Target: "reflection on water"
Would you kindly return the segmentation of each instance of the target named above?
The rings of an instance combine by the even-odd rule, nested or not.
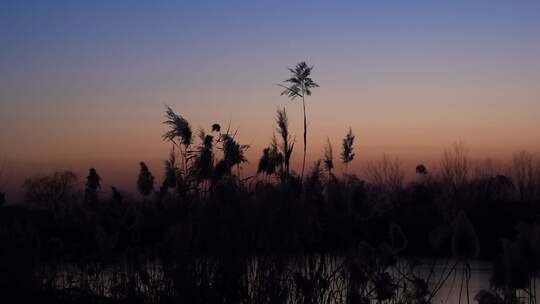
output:
[[[53,268],[43,268],[41,275],[44,283],[58,290],[88,292],[109,298],[125,298],[129,292],[142,295],[151,302],[159,302],[164,295],[171,295],[180,290],[175,284],[186,284],[191,288],[207,289],[208,293],[223,292],[224,288],[238,289],[235,293],[239,300],[249,303],[256,303],[274,296],[288,299],[277,302],[290,303],[345,303],[352,298],[351,289],[362,290],[362,286],[355,283],[353,262],[345,258],[339,257],[315,257],[282,259],[276,258],[249,258],[249,262],[229,265],[208,259],[193,261],[193,267],[164,265],[159,262],[150,262],[134,267],[124,263],[116,266],[87,266],[83,269],[74,265],[65,265]],[[474,297],[482,290],[490,290],[491,262],[475,261],[470,263],[470,278],[467,284],[466,265],[450,259],[399,259],[392,267],[387,268],[382,272],[389,273],[394,288],[392,296],[387,302],[394,302],[399,299],[410,299],[419,289],[413,289],[415,277],[427,281],[427,292],[423,298],[434,303],[467,303],[467,295],[471,303],[475,303]],[[366,277],[361,284],[365,284],[364,293],[359,292],[374,302],[378,302],[380,287],[377,280],[378,270],[373,267],[372,278]],[[517,295],[527,301],[527,294],[523,292]],[[190,273],[178,273],[179,269]],[[237,282],[233,282],[236,278],[242,278]]]
[[[466,277],[465,272],[466,266],[460,263],[453,272],[451,272],[447,279],[433,299],[433,303],[460,303],[460,288],[461,290],[461,303],[467,303],[467,293],[465,283],[461,287],[461,282],[464,282]],[[469,301],[473,303],[475,295],[482,290],[489,290],[490,286],[491,268],[491,263],[480,261],[475,261],[470,263],[470,267],[469,294]],[[444,275],[449,273],[448,266],[456,262],[452,260],[445,260],[436,262],[430,285],[431,286]],[[432,265],[433,261],[424,260],[425,263],[419,270],[421,276],[426,276],[430,271],[430,267],[426,266],[428,263]]]

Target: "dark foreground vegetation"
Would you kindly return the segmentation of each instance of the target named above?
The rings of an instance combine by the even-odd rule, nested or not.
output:
[[[203,129],[195,135],[188,121],[167,107],[165,140],[171,144],[171,154],[165,165],[165,174],[159,185],[146,164],[141,162],[137,185],[142,199],[134,199],[114,187],[105,196],[101,189],[101,178],[95,169],[90,169],[83,190],[77,188],[77,176],[70,172],[59,172],[46,176],[30,177],[24,184],[27,203],[20,205],[6,204],[4,193],[0,194],[0,301],[47,303],[424,303],[433,303],[445,282],[458,273],[461,278],[455,288],[459,301],[467,302],[474,297],[479,303],[536,303],[535,282],[540,270],[540,226],[538,222],[540,198],[540,167],[532,155],[525,152],[517,153],[509,165],[499,168],[489,161],[473,163],[460,143],[445,152],[439,166],[432,170],[421,164],[416,167],[415,177],[405,182],[406,173],[399,160],[386,156],[366,168],[362,179],[347,173],[334,175],[334,166],[347,166],[355,159],[353,131],[349,130],[342,142],[339,161],[335,160],[330,140],[321,160],[299,175],[292,171],[290,161],[296,141],[289,131],[287,114],[284,109],[277,112],[277,133],[261,156],[256,176],[241,176],[247,146],[237,143],[236,132],[214,123],[207,134]],[[476,259],[493,260],[491,288],[474,295],[469,295],[470,263]],[[307,66],[302,65],[290,71],[305,77]],[[303,97],[309,93],[297,88],[287,95]],[[304,148],[307,127],[304,123]]]

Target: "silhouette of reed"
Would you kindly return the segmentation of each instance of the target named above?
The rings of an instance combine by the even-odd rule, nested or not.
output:
[[[293,68],[288,68],[291,74],[290,78],[284,81],[285,85],[280,85],[285,89],[280,95],[287,95],[292,100],[296,99],[297,97],[302,99],[303,114],[304,118],[303,123],[304,127],[303,140],[304,145],[303,148],[303,156],[302,169],[300,178],[301,182],[303,180],[306,160],[307,144],[307,119],[306,112],[305,97],[311,95],[311,89],[318,87],[320,86],[310,77],[313,66],[309,67],[305,62],[300,62]]]
[[[247,162],[245,152],[249,147],[238,142],[235,131],[215,123],[207,134],[202,128],[194,137],[188,120],[167,107],[165,124],[169,127],[163,137],[171,146],[159,190],[155,188],[157,180],[144,162],[140,162],[140,171],[136,184],[142,199],[135,199],[113,186],[109,195],[101,195],[101,177],[95,168],[90,168],[83,189],[79,189],[78,176],[68,171],[30,177],[23,184],[27,204],[0,204],[0,283],[3,299],[15,299],[19,302],[70,303],[433,303],[442,301],[439,294],[459,275],[456,300],[468,302],[474,298],[481,303],[517,303],[525,299],[533,304],[536,298],[535,282],[540,272],[540,230],[538,222],[540,195],[540,169],[533,154],[517,153],[508,168],[496,167],[489,161],[473,166],[462,143],[444,153],[440,168],[427,169],[424,164],[407,169],[398,159],[385,156],[365,167],[363,179],[349,172],[341,177],[334,175],[333,149],[328,138],[323,160],[316,160],[303,179],[290,168],[295,139],[291,133],[286,109],[277,109],[276,133],[261,154],[256,176],[242,177],[242,165]],[[470,295],[471,265],[477,259],[494,259],[491,288]],[[354,135],[350,128],[343,141],[341,158],[345,167],[354,160]],[[411,181],[404,180],[407,171],[417,174]]]
[[[353,161],[354,159],[355,154],[353,152],[353,148],[355,136],[354,135],[351,128],[349,128],[349,130],[343,140],[341,157],[342,161],[345,166],[345,173],[347,173],[347,171],[349,163]]]

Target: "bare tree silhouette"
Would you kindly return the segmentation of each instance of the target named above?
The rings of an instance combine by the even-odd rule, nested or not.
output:
[[[457,191],[459,188],[465,184],[469,176],[470,172],[470,161],[468,156],[468,152],[463,142],[456,142],[451,149],[445,149],[441,163],[440,168],[443,181],[448,184],[452,186],[453,191]]]
[[[280,95],[287,95],[292,100],[298,97],[302,99],[304,122],[304,127],[303,140],[304,144],[303,151],[303,158],[301,176],[301,182],[303,179],[305,167],[307,143],[307,121],[305,101],[305,96],[311,96],[311,88],[319,87],[319,85],[310,78],[311,73],[313,66],[309,67],[305,62],[300,62],[293,68],[288,68],[292,75],[290,78],[284,81],[287,85],[280,85],[286,89]]]
[[[531,199],[534,191],[535,176],[534,159],[533,154],[525,151],[521,151],[513,154],[512,165],[510,174],[514,181],[516,187],[518,191],[519,199],[523,201]]]
[[[403,172],[402,165],[401,161],[397,158],[392,158],[385,154],[384,154],[380,160],[368,163],[366,170],[366,177],[369,182],[373,185],[381,189],[385,192],[391,193],[399,189],[403,186],[403,182],[405,177],[405,173]]]
[[[58,210],[60,204],[72,199],[73,193],[76,187],[77,176],[74,172],[68,171],[61,172],[55,172],[51,175],[37,176],[26,179],[23,185],[26,191],[25,195],[27,201],[43,207],[52,207],[54,211]]]

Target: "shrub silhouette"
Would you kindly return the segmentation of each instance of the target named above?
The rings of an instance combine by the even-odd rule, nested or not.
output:
[[[96,169],[94,168],[90,168],[89,171],[86,181],[85,190],[85,201],[87,202],[96,203],[98,200],[98,191],[101,187],[101,178],[97,173]]]
[[[150,195],[154,190],[154,183],[155,183],[153,175],[152,175],[147,166],[144,162],[140,162],[140,170],[139,175],[137,181],[137,188],[140,194],[144,197],[146,197]]]
[[[122,203],[123,199],[123,195],[118,191],[116,187],[112,186],[111,188],[112,196],[113,201],[114,201],[119,204]]]
[[[416,166],[416,170],[415,168],[417,174],[422,175],[424,176],[428,174],[428,171],[425,165],[421,164],[420,164]]]

